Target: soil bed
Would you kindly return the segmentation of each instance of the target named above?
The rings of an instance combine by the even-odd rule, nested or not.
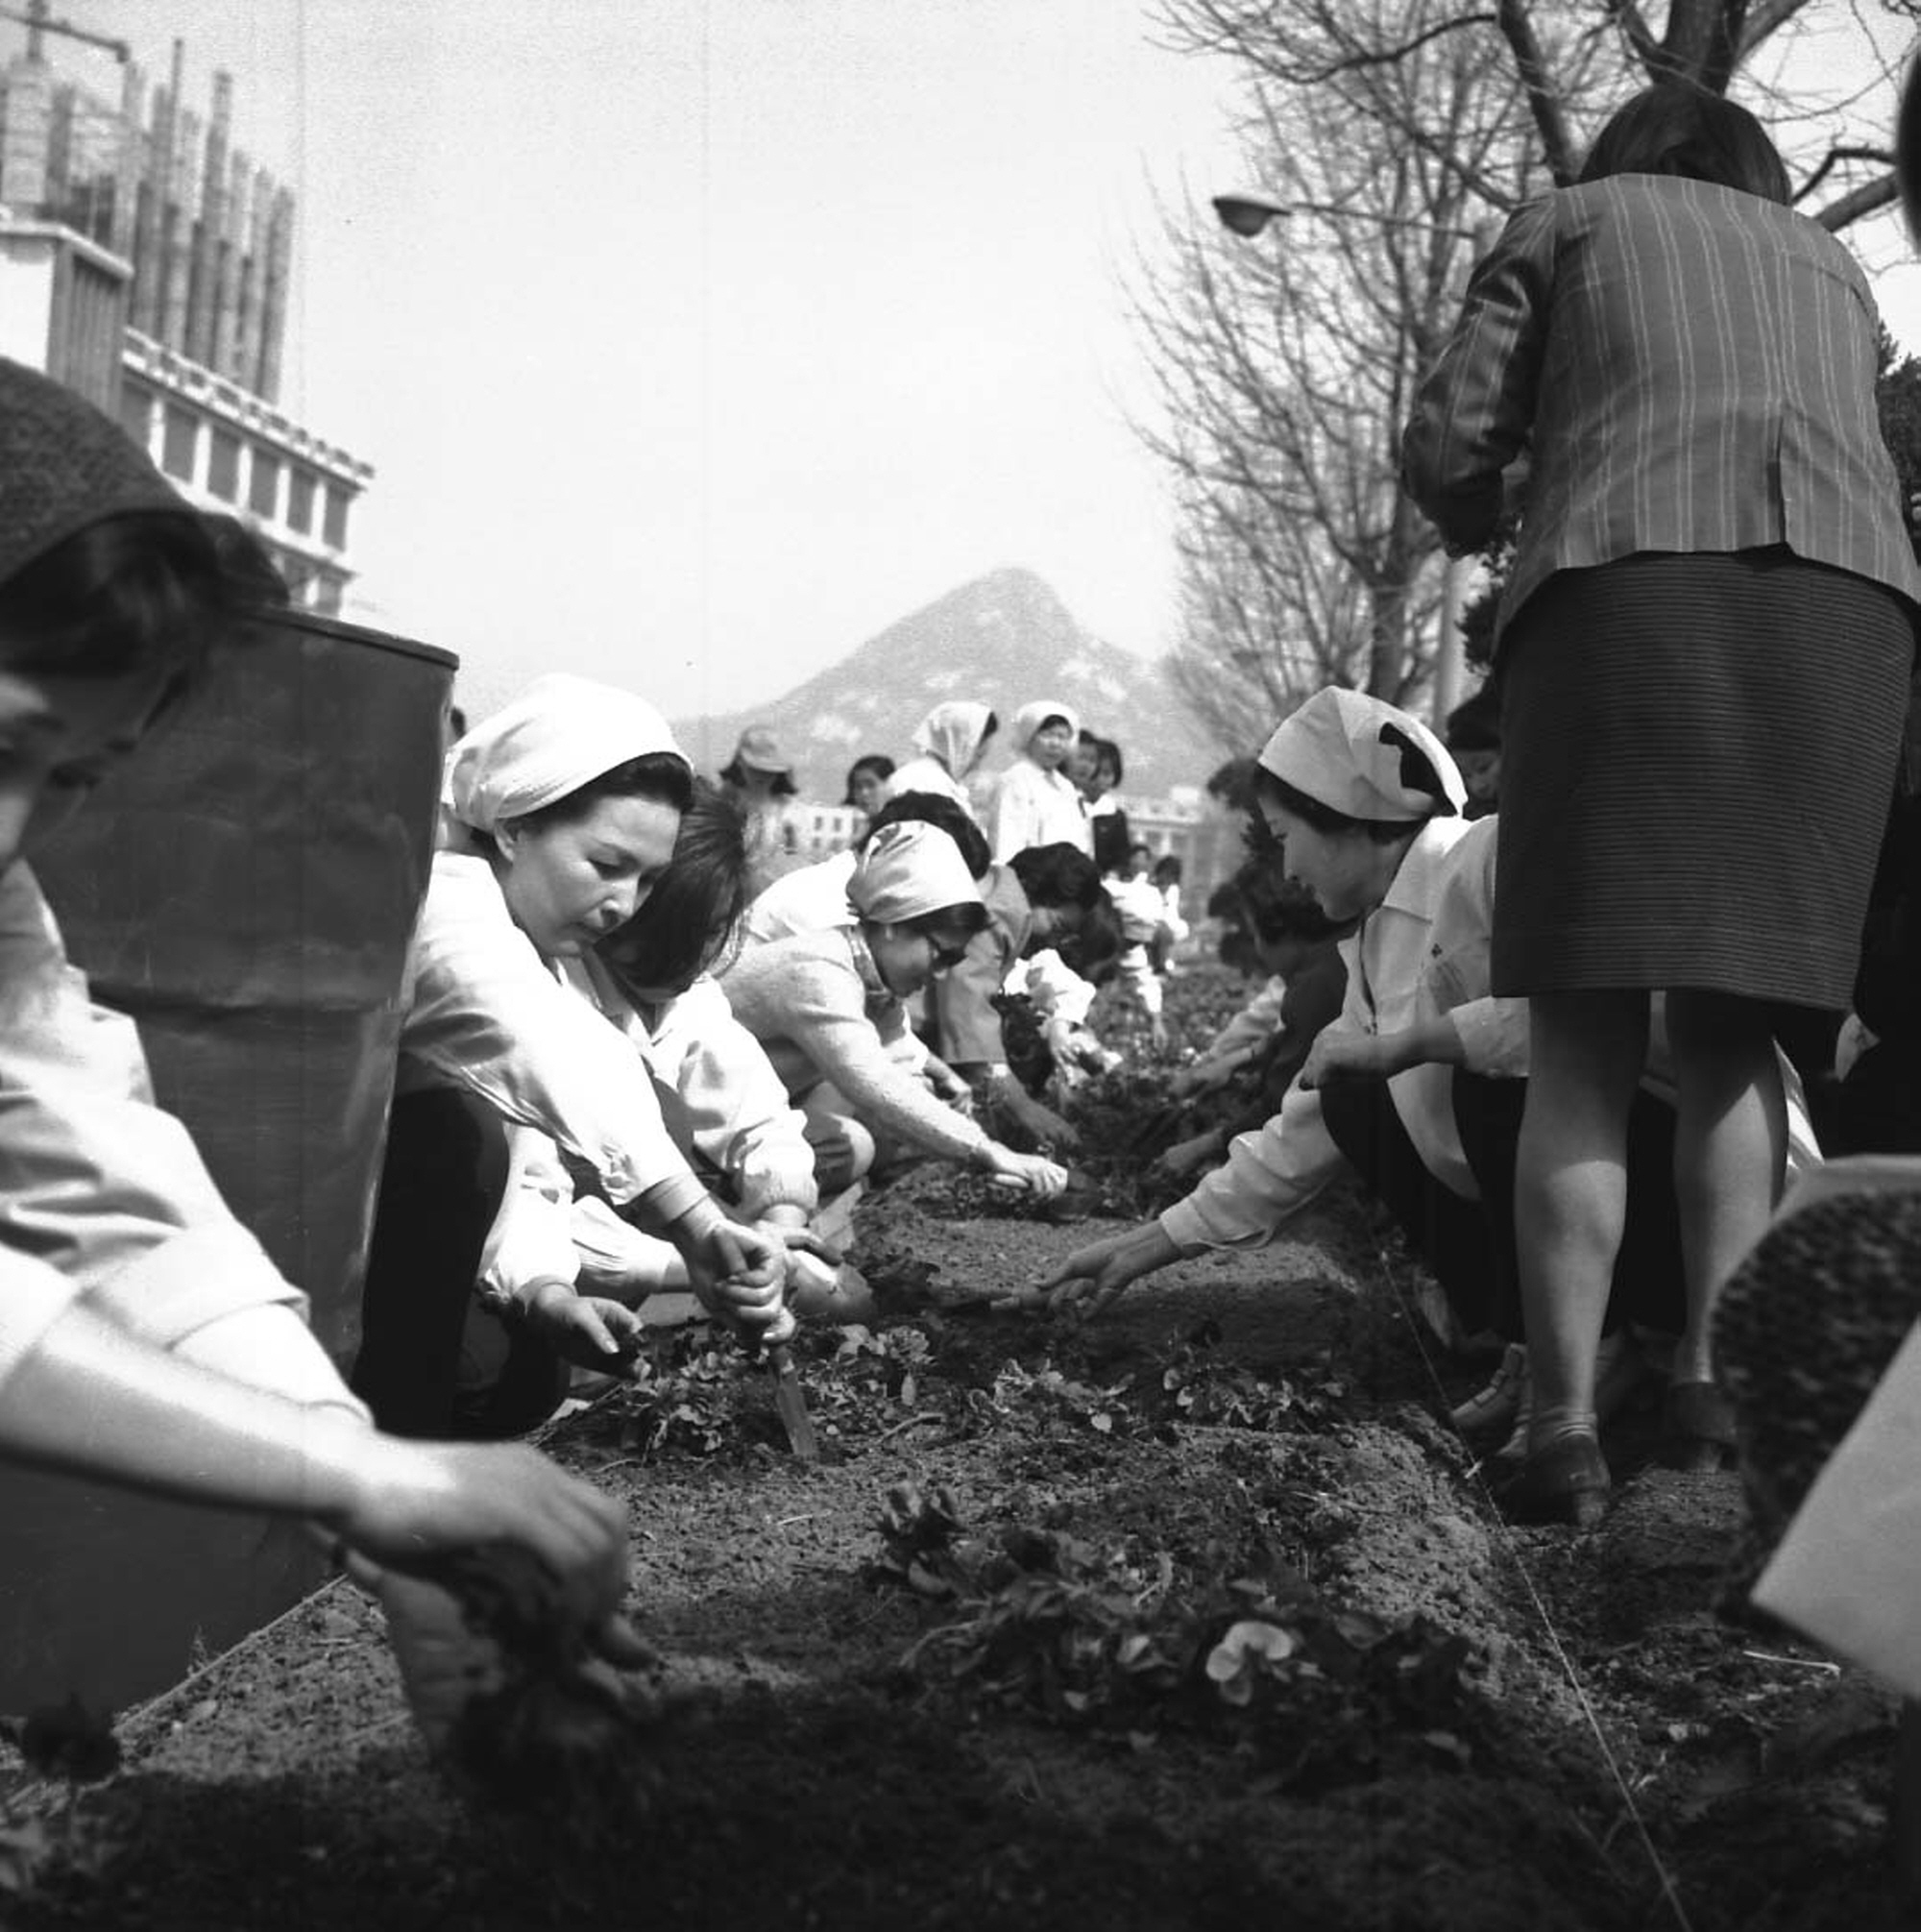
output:
[[[644,1826],[613,1843],[505,1813],[470,1817],[434,1775],[403,1717],[377,1610],[337,1583],[120,1726],[126,1769],[83,1796],[27,1891],[0,1901],[0,1921],[24,1928],[520,1927],[595,1923],[701,1927],[1325,1927],[1852,1932],[1900,1924],[1884,1850],[1894,1733],[1891,1700],[1786,1636],[1717,1618],[1714,1604],[1741,1520],[1737,1480],[1659,1470],[1645,1408],[1610,1437],[1618,1499],[1597,1533],[1502,1526],[1441,1414],[1483,1371],[1435,1352],[1413,1308],[1420,1276],[1357,1198],[1329,1197],[1265,1252],[1185,1261],[1142,1284],[1098,1323],[989,1314],[974,1304],[1114,1224],[1014,1212],[935,1167],[896,1181],[863,1211],[860,1252],[885,1295],[874,1328],[806,1336],[801,1369],[827,1455],[811,1469],[788,1455],[764,1373],[699,1331],[666,1343],[654,1383],[616,1394],[552,1431],[551,1450],[630,1505],[636,1604],[675,1702],[651,1743],[661,1780]],[[1204,1037],[1232,990],[1207,967],[1171,983],[1170,1015]],[[1138,1175],[1092,1162],[1091,1206],[1135,1199]]]

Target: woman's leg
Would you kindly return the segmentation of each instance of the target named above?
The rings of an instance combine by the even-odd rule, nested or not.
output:
[[[1346,1080],[1323,1088],[1320,1102],[1326,1131],[1371,1191],[1390,1211],[1440,1284],[1461,1336],[1476,1334],[1490,1326],[1500,1269],[1496,1240],[1482,1204],[1460,1199],[1428,1172],[1398,1116],[1385,1080]]]
[[[870,1171],[876,1162],[876,1139],[856,1116],[852,1106],[831,1083],[821,1082],[807,1091],[798,1103],[803,1114],[805,1137],[814,1151],[816,1184],[823,1195],[838,1192]]]
[[[1625,1221],[1627,1126],[1646,1053],[1648,1004],[1644,991],[1598,991],[1536,995],[1530,999],[1529,1078],[1515,1176],[1517,1256],[1533,1392],[1529,1455],[1571,1433],[1593,1434],[1595,1359]]]
[[[362,1302],[362,1339],[350,1382],[384,1430],[402,1435],[442,1437],[452,1431],[462,1338],[485,1241],[503,1198],[510,1167],[505,1124],[485,1103],[460,1089],[442,1087],[401,1096],[394,1104]]]
[[[1787,1139],[1786,1106],[1768,1014],[1763,1005],[1734,995],[1676,990],[1668,993],[1666,1013],[1677,1084],[1675,1174],[1688,1304],[1687,1326],[1675,1357],[1673,1379],[1677,1384],[1711,1381],[1710,1324],[1714,1303],[1722,1285],[1766,1229],[1782,1189]]]

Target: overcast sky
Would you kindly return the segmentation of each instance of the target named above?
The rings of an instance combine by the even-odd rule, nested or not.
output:
[[[563,667],[628,682],[678,715],[770,698],[960,582],[1003,564],[1031,566],[1099,633],[1147,655],[1171,642],[1173,569],[1163,480],[1126,425],[1149,398],[1121,290],[1167,208],[1233,181],[1230,69],[1155,47],[1149,6],[1119,0],[84,0],[64,15],[130,40],[152,80],[164,79],[173,36],[185,39],[188,104],[206,110],[216,66],[235,75],[235,139],[300,196],[288,405],[312,428],[377,468],[353,528],[360,595],[348,613],[460,651],[469,708],[487,709],[538,670]],[[1921,271],[1899,266],[1881,285],[1896,334],[1921,349]],[[1904,263],[1908,247],[1887,219],[1849,236],[1874,263]],[[60,69],[115,90],[110,58],[60,49]]]
[[[1227,70],[1152,47],[1145,9],[1120,0],[77,0],[67,17],[129,38],[151,78],[164,78],[172,35],[185,39],[189,103],[205,108],[216,66],[235,74],[235,139],[298,192],[300,294],[286,403],[379,472],[353,526],[360,617],[459,650],[482,706],[543,667],[617,676],[679,713],[774,697],[910,611],[998,565],[1030,565],[1098,632],[1146,654],[1170,642],[1171,557],[1162,484],[1124,421],[1144,391],[1119,286],[1155,225],[1155,199],[1217,185],[1235,150],[1225,135]],[[61,68],[115,86],[110,59],[61,51]]]

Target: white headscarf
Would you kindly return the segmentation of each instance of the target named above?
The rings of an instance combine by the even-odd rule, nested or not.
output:
[[[1429,727],[1408,713],[1378,698],[1344,688],[1326,687],[1310,697],[1275,731],[1257,761],[1260,767],[1320,803],[1357,820],[1403,824],[1464,810],[1466,790],[1454,760]],[[1403,758],[1411,748],[1431,766],[1444,787],[1445,800],[1402,779]]]
[[[1033,740],[1047,719],[1058,716],[1065,721],[1072,735],[1078,739],[1081,726],[1078,713],[1065,704],[1055,700],[1036,700],[1021,707],[1015,716],[1012,731],[1012,741],[1017,751],[1025,753]]]
[[[934,707],[916,728],[910,741],[916,751],[937,759],[956,780],[962,778],[976,759],[993,711],[989,705],[972,700],[948,700]]]
[[[982,893],[951,836],[930,824],[912,820],[886,826],[869,841],[848,883],[847,895],[851,908],[863,919],[881,924],[898,923],[958,904],[981,903]]]
[[[555,673],[536,679],[505,706],[471,729],[449,753],[447,798],[455,819],[489,834],[502,821],[521,818],[554,803],[619,765],[649,753],[667,753],[688,763],[656,708],[620,688],[574,675]]]

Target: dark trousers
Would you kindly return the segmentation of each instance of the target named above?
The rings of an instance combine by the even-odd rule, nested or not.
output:
[[[500,1436],[523,1432],[548,1416],[566,1392],[567,1367],[538,1337],[478,1308],[474,1299],[483,1247],[504,1195],[510,1167],[505,1124],[483,1100],[449,1087],[409,1093],[394,1103],[362,1304],[362,1341],[350,1382],[384,1431],[411,1437]],[[485,1387],[462,1389],[462,1357],[472,1330],[498,1369]]]
[[[1322,1111],[1330,1136],[1432,1270],[1465,1333],[1492,1331],[1509,1341],[1523,1339],[1514,1223],[1515,1164],[1527,1084],[1523,1080],[1495,1079],[1457,1069],[1452,1080],[1453,1116],[1463,1150],[1483,1198],[1477,1203],[1463,1200],[1428,1173],[1400,1120],[1383,1080],[1340,1081],[1321,1089]],[[1686,1324],[1678,1209],[1672,1182],[1673,1111],[1643,1089],[1637,1094],[1629,1124],[1627,1216],[1603,1333],[1629,1321],[1675,1333]]]

